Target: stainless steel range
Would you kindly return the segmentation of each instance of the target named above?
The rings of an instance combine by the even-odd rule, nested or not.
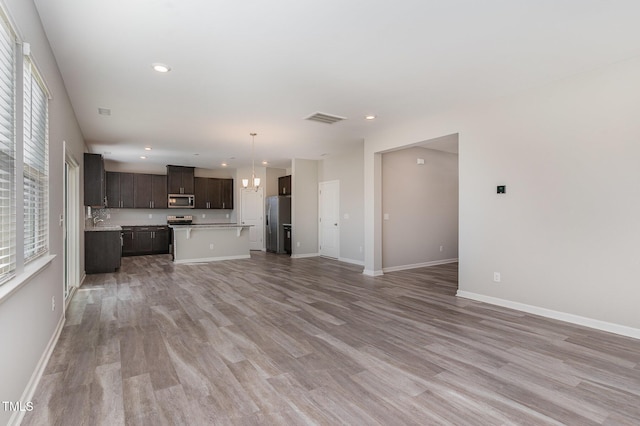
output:
[[[193,216],[189,215],[179,216],[169,215],[171,216],[167,216],[167,224],[170,225],[185,225],[192,224],[193,220]]]
[[[190,225],[193,221],[193,217],[190,215],[176,216],[178,215],[167,215],[167,225]],[[175,259],[173,236],[174,237],[173,230],[171,230],[170,235],[169,247],[169,251]]]

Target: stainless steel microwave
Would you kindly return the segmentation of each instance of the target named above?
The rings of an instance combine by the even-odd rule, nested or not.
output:
[[[194,195],[180,194],[168,194],[168,208],[194,208],[195,199]]]

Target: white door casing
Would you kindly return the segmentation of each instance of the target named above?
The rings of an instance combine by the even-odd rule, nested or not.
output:
[[[250,189],[241,189],[241,224],[251,226],[249,229],[250,250],[264,250],[264,203],[263,188],[258,188],[257,191]]]
[[[335,181],[319,182],[319,252],[321,256],[339,258],[340,230],[340,224],[339,219],[340,211],[339,180],[333,180]]]

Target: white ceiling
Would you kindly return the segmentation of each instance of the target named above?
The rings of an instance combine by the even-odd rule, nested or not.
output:
[[[508,95],[640,54],[640,2],[636,0],[439,0],[327,0],[320,2],[285,0],[35,0],[88,146],[112,161],[189,165],[217,169],[223,161],[235,168],[250,164],[251,132],[256,132],[256,162],[266,160],[274,167],[288,167],[292,158],[318,159],[338,155],[382,128],[400,125],[404,119],[426,116],[460,105]],[[330,125],[302,120],[317,111],[348,117],[345,121]],[[167,63],[173,70],[164,76],[152,70],[151,63]],[[146,160],[139,159],[145,146],[153,147]],[[110,108],[111,116],[98,115],[98,108]],[[373,122],[363,119],[368,113],[378,116]]]

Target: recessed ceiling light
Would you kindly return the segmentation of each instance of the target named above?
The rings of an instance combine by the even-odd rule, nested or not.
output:
[[[227,167],[228,164],[226,163],[222,163],[221,166],[223,167]]]
[[[98,111],[99,115],[110,116],[111,114],[111,110],[107,108],[98,108]]]
[[[148,157],[144,156],[140,156],[140,159],[145,159]]]
[[[266,161],[262,161],[263,166],[264,165],[267,165],[269,163]]]
[[[145,147],[144,150],[149,151],[153,150],[152,149],[151,147]]]
[[[366,118],[364,119],[369,120],[373,120],[377,117],[374,115],[368,115],[364,117]]]
[[[151,65],[155,71],[161,73],[168,73],[171,69],[168,65],[160,63],[155,63]]]

